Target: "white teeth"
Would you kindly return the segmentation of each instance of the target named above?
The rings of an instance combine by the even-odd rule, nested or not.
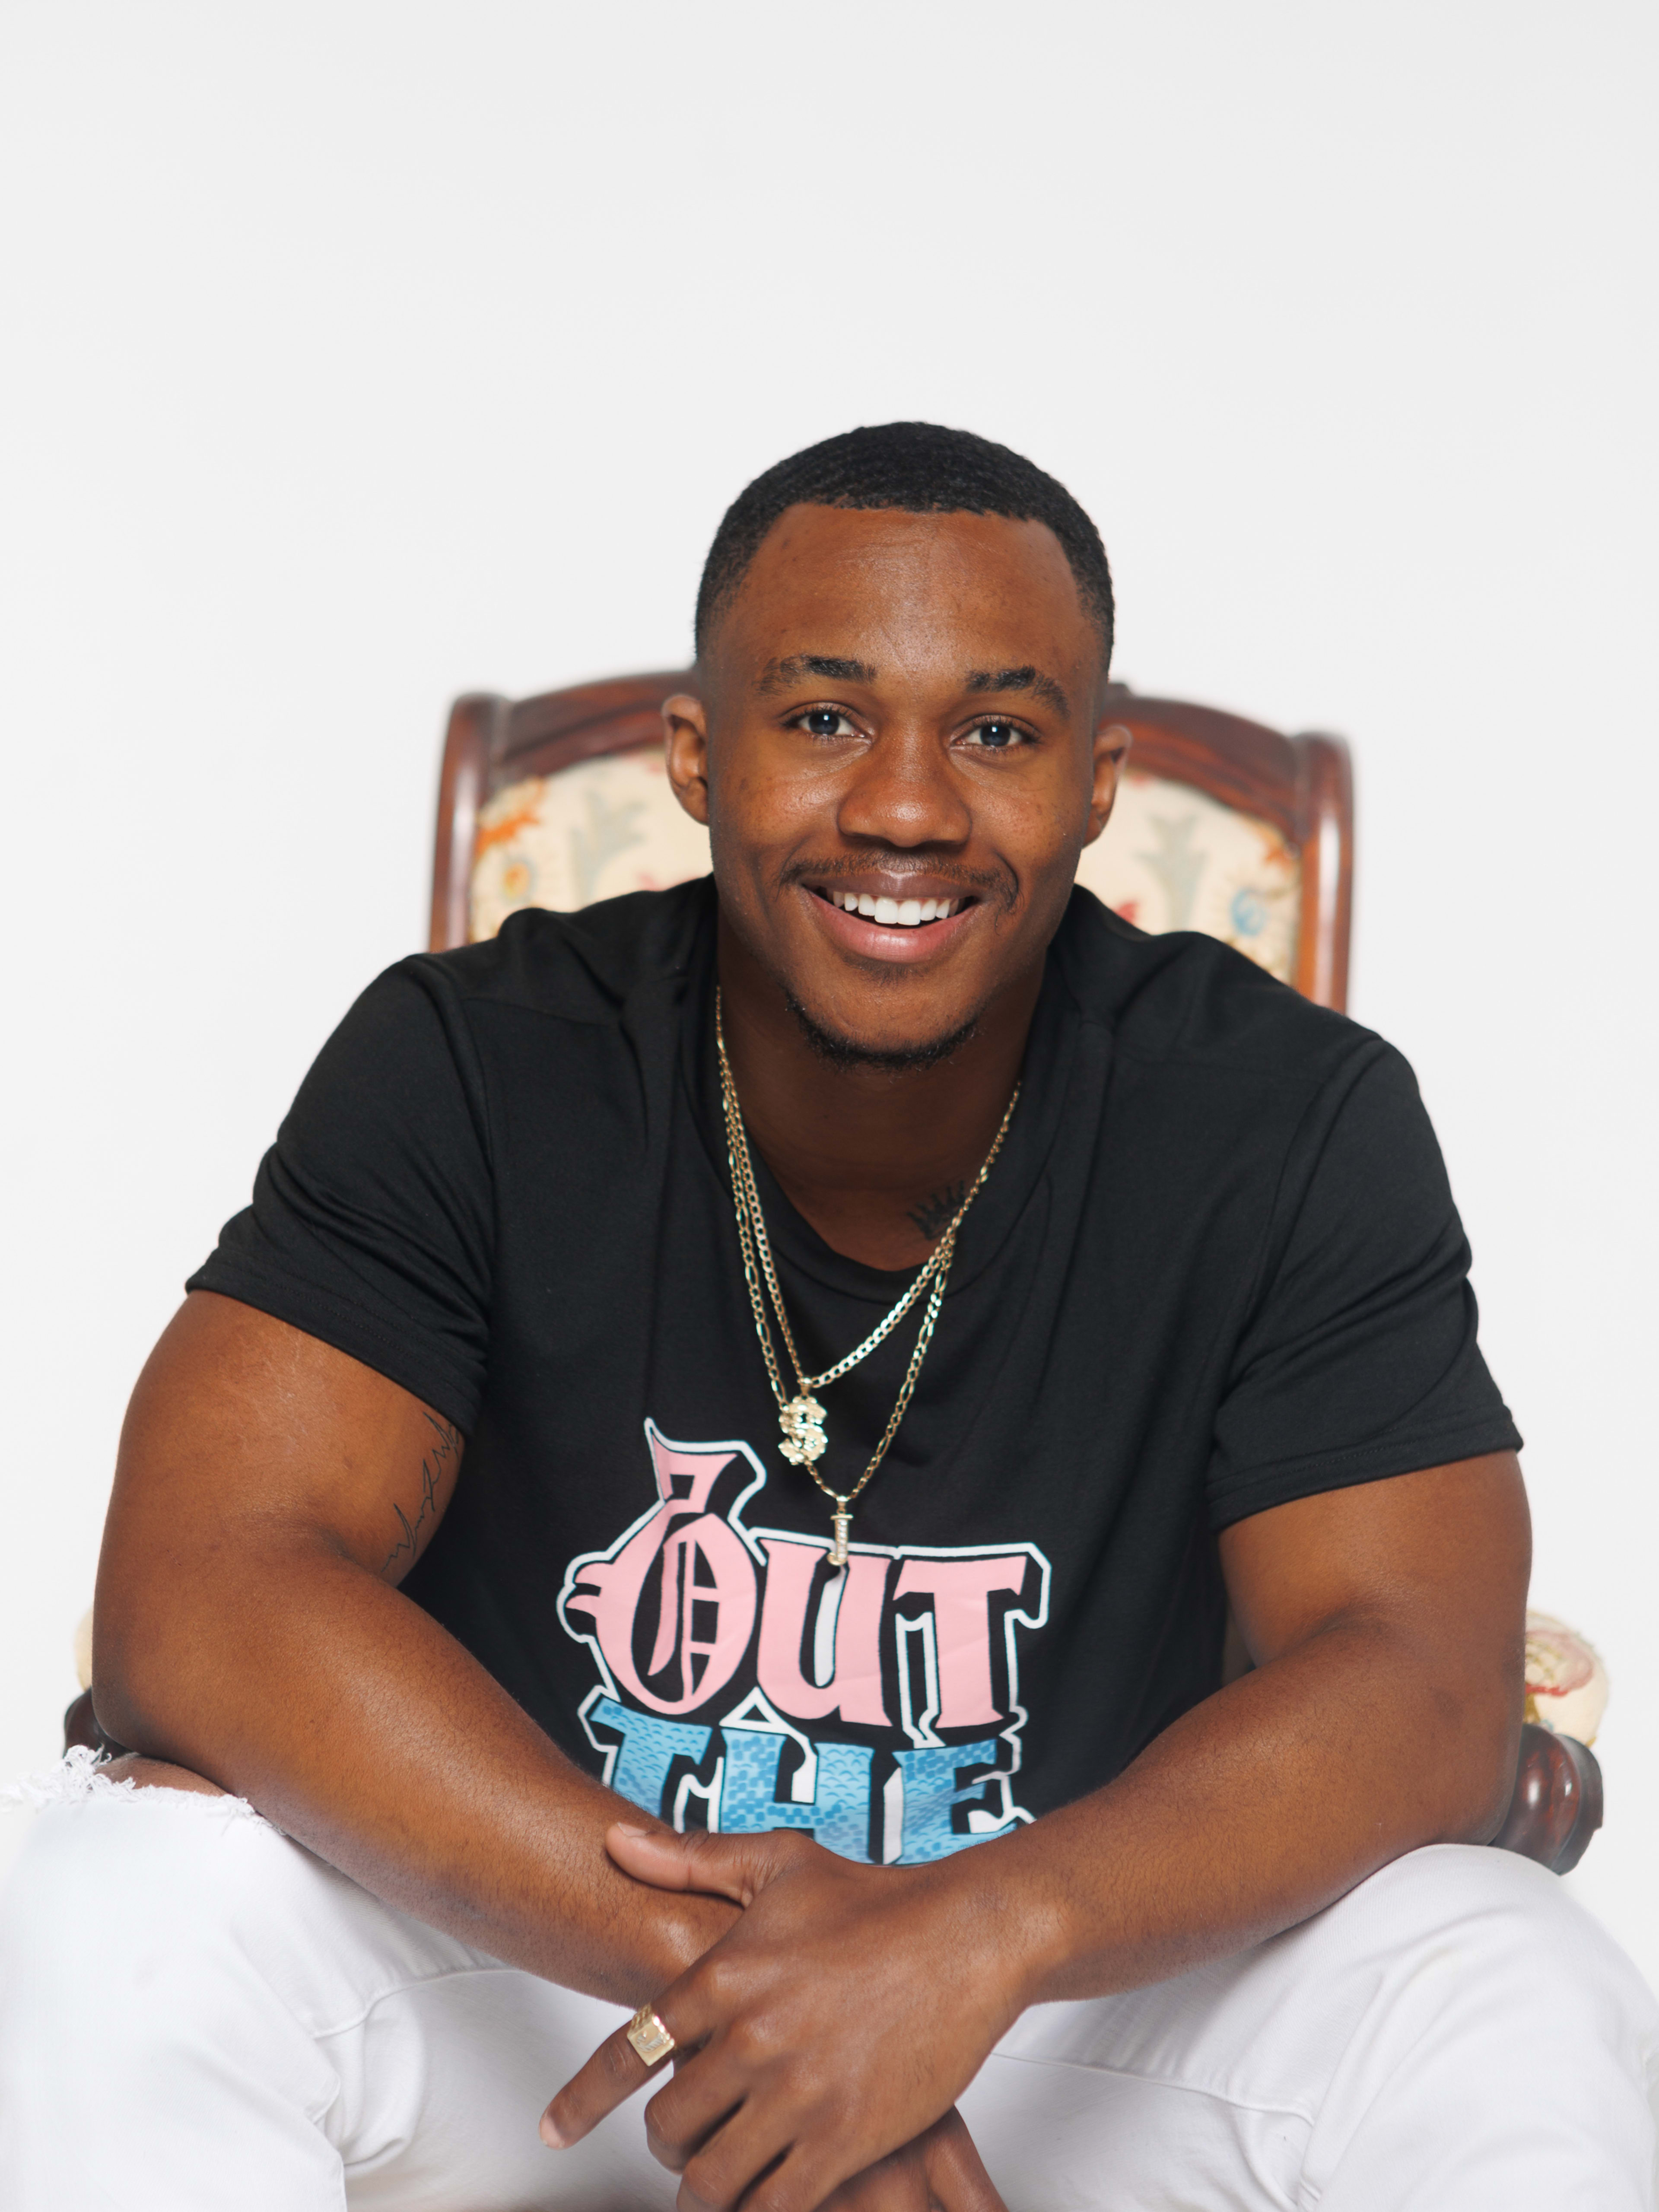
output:
[[[831,902],[848,913],[859,915],[884,927],[915,927],[933,921],[948,918],[958,910],[961,902],[948,899],[902,900],[838,890],[830,893]]]

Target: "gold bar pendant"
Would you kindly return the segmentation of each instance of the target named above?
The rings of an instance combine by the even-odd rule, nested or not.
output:
[[[833,1516],[834,1540],[829,1556],[829,1563],[832,1567],[842,1568],[848,1565],[849,1557],[848,1540],[852,1516],[849,1510],[839,1510]]]

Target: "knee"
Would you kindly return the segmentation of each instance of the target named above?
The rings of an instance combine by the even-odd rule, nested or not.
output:
[[[34,2160],[61,2166],[70,2142],[102,2172],[128,2133],[137,2142],[166,2115],[198,2114],[210,2130],[215,2111],[266,2109],[274,2100],[313,2113],[331,2109],[339,2082],[303,2011],[314,1974],[289,1910],[307,1879],[307,1856],[233,1799],[157,1789],[101,1794],[40,1811],[0,1898],[0,2075],[11,2092],[0,2125],[0,2168],[9,2178]],[[83,2201],[118,2201],[101,2186]],[[29,2199],[67,2203],[68,2194]]]
[[[1631,1960],[1568,1892],[1559,1877],[1516,1854],[1469,1845],[1437,1845],[1408,1854],[1373,1876],[1332,1911],[1348,1923],[1344,1933],[1403,2002],[1433,1984],[1470,2027],[1476,2023],[1506,2039],[1593,2041],[1646,2066],[1659,2042],[1659,2007]]]
[[[1454,1930],[1466,1941],[1498,1950],[1521,1944],[1551,1951],[1599,1942],[1616,1950],[1594,1921],[1574,1900],[1559,1876],[1519,1854],[1478,1845],[1445,1843],[1413,1850],[1380,1869],[1332,1909],[1377,1923],[1407,1940],[1417,1935],[1434,1941]]]
[[[1386,2171],[1395,2203],[1465,2203],[1477,2175],[1479,2202],[1572,2203],[1633,2208],[1650,2203],[1654,2127],[1650,2101],[1659,2026],[1654,2002],[1632,1963],[1549,1872],[1513,1854],[1468,1845],[1439,1845],[1413,1853],[1384,1869],[1305,1927],[1309,1948],[1298,1954],[1331,2002],[1322,2021],[1341,2020],[1304,2163],[1304,2179],[1319,2202],[1382,2201],[1365,2190],[1355,2198],[1344,2179]]]
[[[37,1814],[0,1902],[0,2008],[8,2049],[35,2030],[48,2044],[98,2050],[110,2066],[132,2063],[134,2054],[183,2044],[206,2048],[219,2033],[242,2041],[261,2019],[301,2009],[327,1953],[316,1940],[333,1890],[350,1886],[234,1798],[161,1789],[103,1790],[80,1801],[49,1805]]]
[[[28,1991],[34,2004],[74,2005],[95,1992],[100,2008],[116,2002],[125,1984],[143,1985],[163,1966],[191,1959],[203,1967],[270,1880],[272,1856],[293,1849],[240,1801],[218,1792],[204,1796],[168,1788],[102,1789],[77,1801],[50,1804],[37,1813],[0,1901],[0,1973],[9,1993]]]

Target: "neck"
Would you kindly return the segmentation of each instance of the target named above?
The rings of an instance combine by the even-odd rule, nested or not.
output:
[[[1042,963],[1018,979],[984,1009],[972,1034],[944,1062],[902,1070],[829,1060],[808,1038],[777,981],[760,968],[721,916],[718,950],[726,1044],[750,1140],[791,1201],[832,1249],[875,1268],[909,1269],[926,1261],[990,1149],[1018,1074],[1042,981]]]

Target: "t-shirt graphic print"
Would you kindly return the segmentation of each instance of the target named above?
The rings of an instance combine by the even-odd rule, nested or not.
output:
[[[746,1442],[676,1442],[647,1420],[645,1434],[659,1498],[606,1551],[573,1560],[558,1604],[564,1629],[591,1650],[599,1679],[579,1710],[608,1784],[642,1810],[681,1829],[694,1824],[723,1833],[799,1828],[843,1857],[881,1863],[927,1863],[1031,1818],[1015,1794],[1025,1715],[1018,1702],[1019,1642],[1047,1623],[1050,1564],[1036,1545],[949,1548],[852,1544],[845,1571],[829,1567],[830,1540],[758,1525],[767,1471]]]

